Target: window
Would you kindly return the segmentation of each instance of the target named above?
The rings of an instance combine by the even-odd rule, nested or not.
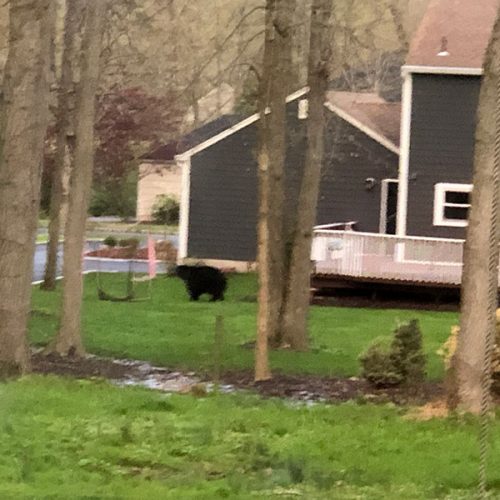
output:
[[[439,183],[435,185],[434,200],[434,210],[433,225],[438,226],[463,227],[467,225],[467,216],[470,205],[470,194],[472,190],[472,184],[466,184]]]

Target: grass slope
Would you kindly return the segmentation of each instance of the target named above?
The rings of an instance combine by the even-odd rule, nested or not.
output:
[[[254,299],[257,289],[255,275],[235,275],[230,277],[227,298],[223,303],[209,303],[206,299],[197,303],[189,302],[181,280],[173,278],[158,277],[153,284],[153,297],[151,301],[128,303],[101,302],[96,298],[95,276],[89,275],[86,279],[83,321],[85,346],[91,352],[103,355],[148,360],[160,365],[192,370],[210,370],[212,362],[214,323],[216,314],[224,315],[225,325],[224,368],[229,369],[250,369],[253,364],[253,350],[240,346],[254,339],[257,307]],[[428,373],[431,379],[442,377],[442,364],[435,352],[448,335],[451,326],[456,320],[456,314],[439,312],[312,307],[310,322],[312,345],[311,352],[299,353],[280,351],[271,353],[272,369],[290,373],[304,373],[324,375],[352,376],[358,373],[358,356],[377,337],[389,339],[397,322],[418,318],[423,331],[425,347],[429,357]],[[56,330],[59,295],[34,289],[31,325],[31,339],[35,344],[42,345],[48,342]],[[103,275],[102,280],[107,290],[121,295],[125,293],[125,278],[120,275]],[[147,285],[142,283],[137,285],[140,294]]]
[[[242,395],[205,397],[171,396],[136,388],[115,388],[104,382],[76,381],[31,376],[12,383],[0,385],[0,498],[127,498],[209,499],[214,498],[246,499],[251,498],[363,499],[472,499],[477,479],[478,456],[477,425],[473,420],[454,418],[424,422],[407,421],[401,417],[402,410],[394,407],[347,404],[335,406],[294,407],[286,403]],[[488,471],[494,499],[500,492],[500,454],[492,452]],[[500,426],[497,420],[492,431],[498,443]]]

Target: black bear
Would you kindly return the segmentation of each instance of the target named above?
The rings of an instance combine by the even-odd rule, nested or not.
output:
[[[197,301],[202,294],[206,293],[211,295],[211,301],[224,300],[224,294],[227,284],[226,278],[220,270],[209,266],[193,266],[181,265],[176,267],[175,274],[184,281],[191,300]]]

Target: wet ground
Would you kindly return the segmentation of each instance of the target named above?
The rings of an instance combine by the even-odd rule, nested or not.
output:
[[[305,402],[322,402],[336,403],[354,400],[359,403],[368,402],[382,403],[387,402],[398,404],[420,404],[443,399],[444,391],[442,384],[430,381],[417,389],[403,388],[375,388],[365,381],[356,377],[349,378],[321,377],[306,375],[287,375],[276,373],[271,381],[254,383],[252,371],[225,372],[217,385],[219,391],[227,393],[242,390],[256,393],[265,397],[276,397]],[[54,374],[79,378],[104,378],[120,386],[134,385],[169,392],[204,394],[212,391],[215,385],[208,376],[190,372],[186,373],[153,366],[145,362],[130,360],[118,360],[89,356],[83,359],[69,358],[62,358],[56,355],[45,356],[41,351],[33,354],[33,369],[35,373]]]

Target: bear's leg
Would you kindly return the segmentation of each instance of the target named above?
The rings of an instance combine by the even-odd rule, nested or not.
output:
[[[211,301],[223,301],[224,299],[224,297],[223,292],[219,291],[215,292],[212,295]]]
[[[198,301],[199,298],[201,294],[197,288],[193,287],[188,287],[188,291],[190,298],[191,301]]]

